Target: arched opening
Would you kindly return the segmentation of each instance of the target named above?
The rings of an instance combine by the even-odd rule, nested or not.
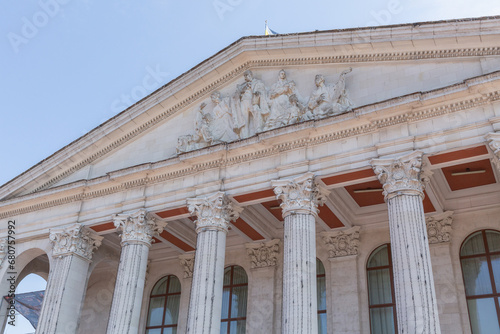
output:
[[[318,320],[318,334],[327,334],[327,321],[326,298],[326,278],[325,269],[322,263],[319,259],[316,259],[317,293],[317,298]]]
[[[396,310],[394,290],[394,283],[392,261],[390,244],[386,244],[375,249],[369,257],[366,270],[367,270],[369,304],[370,322],[371,334],[392,334],[397,332]]]
[[[169,275],[159,280],[153,288],[151,293],[147,321],[146,334],[172,334],[177,333],[177,329],[179,310],[181,291],[181,285],[179,279],[173,275]]]
[[[238,334],[246,332],[246,318],[247,306],[248,284],[248,278],[244,269],[239,266],[231,266],[224,269],[222,312],[220,334]]]
[[[496,334],[500,333],[500,307],[499,303],[500,293],[500,232],[492,230],[481,230],[470,235],[464,242],[461,248],[460,256],[471,329],[473,334]]]

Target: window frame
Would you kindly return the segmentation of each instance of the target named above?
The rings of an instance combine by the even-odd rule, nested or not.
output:
[[[326,284],[326,269],[322,261],[318,258],[316,258],[318,264],[318,261],[322,265],[324,273],[322,274],[318,274],[318,270],[316,268],[316,282],[318,282],[318,278],[322,278],[323,277],[325,278],[324,282],[325,286],[325,291],[327,291]],[[327,296],[325,296],[325,309],[323,310],[319,310],[319,307],[317,311],[318,316],[321,314],[327,314],[327,310],[328,306],[326,302],[327,298]],[[328,330],[328,321],[326,325],[326,330]]]
[[[500,295],[500,287],[496,287],[491,258],[491,256],[500,255],[500,251],[490,252],[489,247],[487,240],[486,232],[490,231],[493,232],[500,233],[500,231],[492,229],[482,229],[469,234],[464,240],[461,245],[459,249],[459,255],[460,265],[462,273],[462,277],[464,286],[464,293],[466,301],[469,319],[469,323],[472,331],[472,324],[470,314],[469,305],[468,301],[478,299],[493,298],[495,305],[497,315],[497,319],[500,327],[500,301],[499,303]],[[480,257],[486,257],[486,260],[488,268],[490,282],[492,290],[491,294],[476,295],[468,296],[465,289],[466,283],[465,278],[465,274],[462,262],[463,259],[479,258]],[[473,235],[478,233],[479,231],[481,234],[484,246],[485,252],[471,255],[462,256],[462,250],[465,245],[470,239]]]
[[[367,289],[368,305],[369,310],[370,329],[370,333],[372,333],[372,324],[371,309],[374,308],[393,307],[393,313],[394,325],[395,333],[398,333],[398,327],[397,314],[395,294],[394,283],[393,265],[392,258],[391,243],[385,243],[377,247],[369,254],[365,268],[366,272]],[[391,293],[392,303],[370,305],[370,285],[368,273],[369,271],[380,270],[383,269],[389,269],[389,273],[391,289]],[[388,260],[388,265],[375,267],[368,267],[369,261],[374,253],[384,246],[387,246]]]
[[[235,322],[243,320],[247,321],[247,316],[243,317],[239,317],[233,318],[231,316],[232,302],[233,288],[247,286],[247,308],[248,306],[248,275],[243,267],[236,265],[227,266],[227,267],[223,269],[231,268],[230,274],[230,278],[229,285],[223,285],[223,292],[225,288],[229,288],[229,295],[228,314],[228,318],[221,318],[221,323],[228,322],[227,330],[227,334],[230,334],[231,326],[230,327],[231,322]],[[247,278],[247,283],[233,284],[234,274],[234,267],[240,267],[244,271]]]
[[[153,287],[149,296],[148,310],[146,320],[146,327],[145,331],[156,329],[161,329],[161,334],[165,328],[176,328],[177,330],[179,320],[180,308],[180,300],[178,307],[179,308],[178,312],[178,316],[175,324],[168,325],[164,325],[167,308],[168,297],[170,296],[179,295],[180,297],[182,290],[182,285],[180,281],[177,276],[173,275],[166,275],[157,280]],[[148,326],[147,324],[150,314],[151,298],[164,297],[165,299],[163,306],[163,312],[161,325],[157,326]],[[155,288],[159,282],[165,278],[167,276],[166,294],[160,294],[154,295],[152,294]],[[173,276],[179,281],[180,288],[181,286],[181,291],[173,293],[169,293],[170,281]]]

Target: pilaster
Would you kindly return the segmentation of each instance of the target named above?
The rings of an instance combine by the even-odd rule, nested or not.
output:
[[[351,334],[360,333],[360,312],[358,278],[358,267],[357,263],[360,232],[360,227],[356,226],[348,229],[321,232],[321,237],[328,251],[331,272],[327,277],[329,278],[327,290],[331,291],[331,297],[328,306],[328,325],[330,332],[346,334]]]
[[[153,237],[161,232],[167,223],[154,218],[148,214],[143,208],[134,212],[118,214],[113,216],[114,225],[121,233],[121,240],[122,249],[110,314],[110,318],[108,323],[107,334],[130,334],[139,332],[139,321],[143,297],[149,250]]]
[[[87,285],[87,275],[93,252],[101,243],[102,238],[94,232],[81,224],[75,224],[64,228],[51,230],[49,236],[52,246],[53,265],[50,269],[49,277],[38,324],[37,333],[42,334],[49,334],[56,333],[67,334],[76,333],[80,320],[80,316]]]
[[[237,206],[228,199],[223,192],[218,192],[210,196],[201,198],[191,198],[187,200],[188,208],[192,215],[197,217],[196,221],[197,243],[188,315],[188,323],[186,333],[193,334],[219,334],[220,328],[225,251],[226,237],[230,222],[238,218],[242,208]]]
[[[428,179],[428,175],[422,171],[422,151],[415,151],[410,154],[394,159],[376,159],[371,162],[373,169],[384,189],[384,194],[388,207],[396,302],[399,333],[411,334],[422,333],[435,334],[440,332],[439,320],[432,268],[422,199],[426,179]]]
[[[283,302],[282,325],[282,333],[317,334],[317,305],[316,296],[317,292],[316,279],[316,248],[315,219],[318,214],[318,206],[324,204],[328,192],[316,184],[313,173],[307,173],[301,176],[291,179],[271,181],[277,198],[282,201],[281,206],[284,219]]]

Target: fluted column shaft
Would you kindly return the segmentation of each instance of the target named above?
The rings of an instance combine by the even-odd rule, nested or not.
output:
[[[388,208],[396,304],[398,327],[399,333],[409,334],[424,333],[432,334],[441,333],[436,298],[423,205],[423,191],[422,152],[417,152],[395,159],[373,160],[372,165],[384,188],[384,193]]]
[[[121,236],[122,240],[122,249],[110,314],[107,330],[107,334],[134,334],[139,333],[139,322],[143,297],[148,256],[151,245],[152,238],[163,230],[167,223],[155,220],[148,216],[143,209],[133,213],[118,214],[113,217],[115,227],[123,231]]]
[[[87,286],[87,276],[89,267],[94,249],[100,245],[102,238],[79,223],[66,228],[51,230],[49,238],[53,244],[53,253],[54,259],[49,276],[37,329],[37,334],[51,334],[56,333],[67,334],[76,333],[79,325],[81,310]]]
[[[226,237],[230,220],[236,220],[241,209],[233,205],[221,191],[211,196],[203,198],[194,198],[188,199],[188,207],[191,213],[197,216],[196,224],[197,242],[188,315],[188,321],[186,333],[193,334],[219,334],[220,330],[225,253]]]
[[[323,203],[325,198],[325,192],[316,186],[313,173],[308,173],[302,176],[288,180],[277,180],[272,182],[277,198],[282,201],[281,206],[284,219],[284,233],[283,246],[284,252],[283,275],[283,300],[282,323],[282,334],[317,334],[317,311],[316,260],[315,219],[318,212],[318,205]]]

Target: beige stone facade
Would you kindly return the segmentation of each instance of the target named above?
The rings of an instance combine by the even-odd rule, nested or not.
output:
[[[33,272],[49,280],[37,333],[146,333],[151,290],[161,278],[173,274],[181,281],[177,333],[220,333],[224,267],[242,266],[248,277],[246,333],[317,333],[316,257],[324,266],[327,333],[370,333],[369,264],[371,253],[382,245],[391,243],[394,299],[400,333],[472,333],[460,256],[462,244],[473,232],[500,229],[500,17],[486,18],[331,31],[242,38],[0,188],[0,237],[8,238],[7,222],[16,221],[16,268],[18,280]],[[8,294],[7,261],[0,261],[0,293]],[[6,321],[4,304],[0,321]],[[6,256],[2,243],[0,255]]]

